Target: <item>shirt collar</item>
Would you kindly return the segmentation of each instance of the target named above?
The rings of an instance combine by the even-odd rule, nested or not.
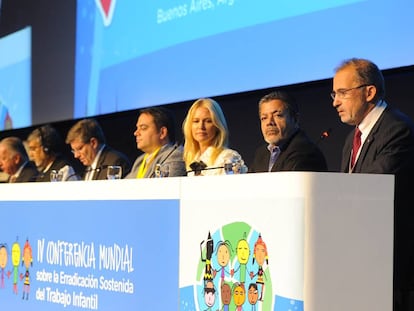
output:
[[[267,147],[268,150],[270,150],[268,151],[272,153],[277,152],[275,151],[279,149],[280,151],[280,147],[272,144],[269,144]]]
[[[106,145],[104,144],[102,144],[96,156],[95,157],[95,158],[90,167],[93,169],[96,169],[97,167],[98,162],[101,154],[103,150]]]

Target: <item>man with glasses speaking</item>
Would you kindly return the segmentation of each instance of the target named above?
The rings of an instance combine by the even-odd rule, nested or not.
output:
[[[414,174],[414,124],[410,118],[401,112],[387,104],[385,100],[385,85],[383,76],[377,65],[368,60],[353,58],[343,62],[335,71],[331,96],[333,100],[333,106],[337,111],[341,121],[354,127],[353,131],[347,137],[343,148],[341,168],[342,172],[357,173],[395,174],[394,244],[394,311],[407,310],[414,310],[414,267],[413,263],[414,253],[414,224],[414,210],[412,206],[411,181]]]
[[[106,145],[106,140],[102,128],[95,119],[84,119],[77,122],[69,131],[65,142],[70,145],[75,158],[79,159],[86,168],[82,177],[83,180],[102,180],[107,179],[107,170],[109,166],[122,166],[122,176],[124,176],[130,171],[130,161],[125,155],[114,149]]]

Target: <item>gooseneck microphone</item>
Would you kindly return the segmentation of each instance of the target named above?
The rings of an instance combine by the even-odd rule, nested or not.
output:
[[[329,137],[330,137],[332,130],[332,128],[328,128],[328,129],[324,131],[321,133],[317,143],[318,146],[319,144],[319,143]]]

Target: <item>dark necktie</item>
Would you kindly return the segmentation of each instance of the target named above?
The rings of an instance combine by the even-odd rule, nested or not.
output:
[[[270,172],[278,157],[280,153],[280,148],[277,146],[271,146],[273,147],[269,147],[270,155],[268,171]]]
[[[357,126],[355,129],[353,143],[352,152],[351,163],[351,167],[353,168],[355,163],[357,154],[359,149],[361,145],[361,132]]]

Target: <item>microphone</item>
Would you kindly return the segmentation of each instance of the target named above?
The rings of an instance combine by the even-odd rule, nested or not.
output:
[[[330,137],[331,131],[332,133],[332,128],[328,128],[328,129],[322,132],[317,143],[317,145],[322,141],[329,137]]]
[[[195,177],[196,176],[200,176],[202,171],[209,170],[219,169],[223,169],[225,167],[223,166],[211,167],[207,167],[207,165],[202,161],[198,162],[196,161],[190,164],[190,166],[191,170],[187,171],[187,173],[194,172]]]
[[[187,172],[194,172],[195,176],[200,176],[202,171],[202,170],[206,169],[207,165],[202,161],[197,162],[196,160],[195,162],[191,163],[190,166],[191,170]]]

